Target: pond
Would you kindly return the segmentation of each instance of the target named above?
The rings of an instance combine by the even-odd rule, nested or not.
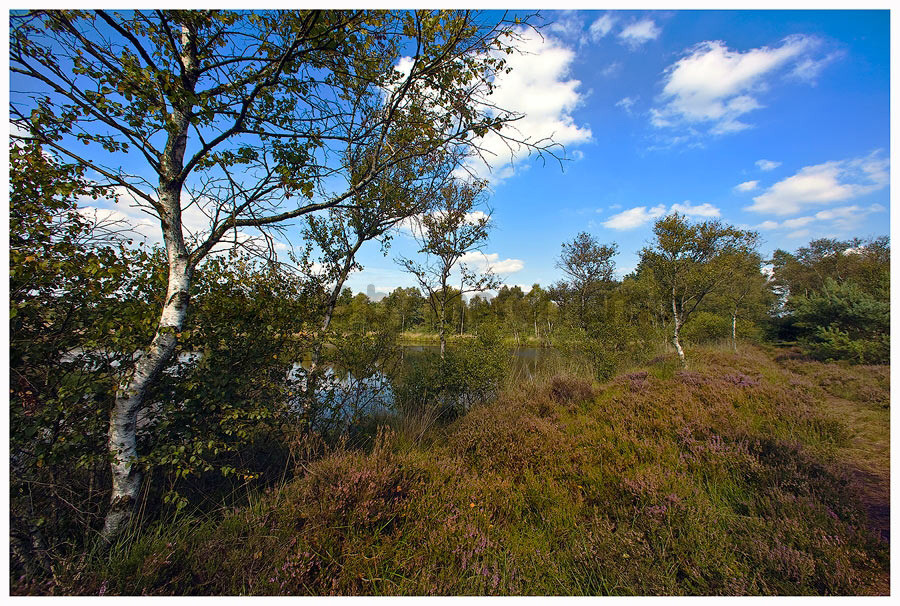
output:
[[[317,390],[317,400],[324,416],[339,424],[351,423],[361,417],[390,411],[394,402],[394,391],[389,378],[384,372],[376,372],[366,377],[358,377],[351,373],[330,367],[325,367],[320,386]],[[510,371],[514,377],[530,378],[540,369],[541,365],[555,350],[548,348],[526,347],[510,347],[509,352],[511,364]],[[404,345],[401,350],[400,365],[408,364],[417,357],[427,354],[438,355],[440,348],[436,345]],[[305,371],[309,369],[309,359],[294,365],[293,376],[305,385]],[[299,399],[294,405],[304,411],[309,411],[309,400]]]

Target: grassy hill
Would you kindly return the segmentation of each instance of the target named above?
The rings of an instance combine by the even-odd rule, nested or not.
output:
[[[889,367],[853,367],[804,361],[790,352],[749,348],[738,355],[713,349],[696,351],[687,372],[665,357],[599,385],[562,370],[509,386],[499,398],[417,441],[403,421],[381,431],[370,451],[339,450],[305,465],[303,476],[256,498],[251,506],[208,520],[193,519],[150,529],[126,547],[59,569],[52,593],[161,594],[884,594],[889,592]]]

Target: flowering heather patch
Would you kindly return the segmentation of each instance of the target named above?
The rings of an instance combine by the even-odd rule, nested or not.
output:
[[[726,382],[731,383],[740,387],[754,387],[760,384],[760,381],[750,377],[741,373],[734,374],[727,374],[722,376],[722,380]]]
[[[880,369],[868,379],[853,367],[847,397],[867,397],[860,401],[838,397],[835,384],[819,385],[817,377],[840,377],[841,368],[787,358],[779,362],[759,348],[737,354],[701,349],[691,371],[651,369],[623,374],[596,388],[587,380],[561,376],[508,388],[493,404],[478,406],[422,443],[408,443],[383,431],[371,452],[338,451],[305,465],[302,476],[221,520],[175,526],[124,547],[124,556],[59,571],[59,593],[108,594],[455,595],[873,595],[888,593],[889,553],[882,519],[872,514],[888,508],[887,412],[878,402],[887,397],[887,379]]]
[[[710,378],[696,371],[682,370],[676,373],[676,376],[683,384],[693,386],[702,386],[707,384],[710,382]]]
[[[647,371],[638,371],[640,372],[635,372],[624,375],[629,384],[629,389],[632,391],[641,391],[647,386],[649,374]]]
[[[595,390],[589,381],[575,376],[557,375],[550,378],[549,394],[552,400],[559,404],[567,405],[575,403],[579,403],[593,399],[595,395]]]

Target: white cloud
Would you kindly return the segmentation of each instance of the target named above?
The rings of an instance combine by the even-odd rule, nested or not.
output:
[[[797,63],[790,73],[791,76],[799,80],[807,83],[814,84],[819,75],[826,66],[842,56],[842,52],[834,52],[821,59],[817,60],[810,57],[807,57]]]
[[[649,209],[645,206],[635,207],[618,213],[602,223],[603,226],[611,229],[622,230],[634,229],[664,215],[666,211],[665,205],[658,205]]]
[[[773,230],[788,229],[797,230],[813,223],[825,223],[829,225],[820,225],[816,231],[820,234],[825,228],[837,232],[847,232],[856,231],[864,218],[870,214],[886,211],[885,207],[879,204],[872,204],[866,207],[855,205],[837,207],[820,211],[812,215],[794,218],[779,222],[771,220],[765,221],[758,225],[757,229]],[[802,233],[806,233],[809,231],[804,229]]]
[[[762,107],[756,96],[767,88],[765,78],[784,66],[807,59],[811,50],[819,43],[809,36],[795,35],[785,38],[778,47],[763,47],[741,52],[727,48],[723,41],[704,41],[689,49],[687,54],[665,70],[663,91],[660,98],[663,104],[652,112],[651,123],[658,128],[691,125],[695,127],[706,125],[710,134],[718,135],[736,132],[752,127],[741,119],[745,114]]]
[[[840,161],[832,161],[802,168],[798,173],[776,183],[762,194],[754,198],[754,203],[745,209],[750,211],[771,213],[780,216],[798,213],[809,207],[820,206],[837,203],[877,191],[887,186],[889,182],[889,160],[880,157],[879,151],[865,157]]]
[[[117,231],[126,228],[125,236],[148,245],[162,244],[162,232],[159,219],[143,202],[139,203],[131,191],[123,187],[114,187],[112,192],[118,196],[118,203],[111,200],[95,200],[88,196],[80,197],[77,201],[79,214],[93,221],[99,221],[107,224],[114,223],[113,228]],[[182,204],[182,228],[189,247],[209,236],[212,228],[212,202],[205,197],[192,198],[185,192]],[[258,230],[252,228],[227,231],[212,250],[213,253],[226,251],[238,245],[260,252],[268,250],[270,244],[275,251],[288,252],[289,245],[279,240],[266,240]]]
[[[615,61],[599,71],[600,74],[606,77],[610,77],[615,75],[619,73],[623,66],[621,62]]]
[[[514,273],[520,271],[524,268],[524,263],[522,260],[509,258],[500,261],[498,253],[484,253],[480,251],[472,251],[464,255],[460,258],[459,263],[472,267],[480,272],[490,271],[496,274],[505,274]]]
[[[619,32],[618,37],[623,43],[632,49],[636,49],[643,44],[658,37],[662,30],[650,19],[644,19],[633,23],[625,27]]]
[[[796,229],[805,226],[814,221],[815,221],[815,217],[797,217],[799,218],[790,219],[783,222],[782,225],[784,228],[791,229]]]
[[[477,210],[472,212],[466,213],[465,218],[468,223],[473,225],[479,222],[489,220],[489,215],[482,211]]]
[[[419,239],[422,239],[424,228],[422,222],[424,215],[420,214],[414,216],[408,217],[395,224],[395,228],[403,235]],[[473,225],[482,220],[490,220],[490,216],[481,210],[476,210],[465,214],[465,218],[466,222]],[[438,210],[434,214],[438,216],[442,215],[444,211]]]
[[[135,213],[126,213],[114,208],[108,208],[93,206],[85,206],[79,205],[78,212],[86,219],[93,224],[108,226],[115,231],[122,229],[127,230],[123,235],[136,240],[147,242],[161,242],[161,232],[158,220],[152,218],[146,215],[140,216]]]
[[[676,203],[671,206],[670,212],[677,212],[689,216],[708,217],[719,217],[721,214],[720,209],[708,203],[705,203],[697,205],[692,205],[686,200],[685,203],[681,204]]]
[[[743,182],[733,188],[740,192],[748,192],[753,190],[757,188],[759,182],[755,180]]]
[[[589,35],[594,42],[598,41],[608,34],[617,20],[614,16],[607,12],[592,23],[589,29]]]
[[[629,97],[624,97],[616,103],[616,107],[620,107],[624,109],[628,114],[632,114],[632,108],[636,102],[636,99]]]
[[[563,11],[558,18],[548,25],[547,29],[551,32],[564,37],[573,38],[581,36],[583,28],[583,21],[579,18],[575,12],[569,11]]]
[[[131,191],[123,187],[113,187],[110,192],[117,198],[119,202],[109,199],[95,199],[89,196],[81,196],[76,201],[78,212],[88,220],[106,223],[114,222],[119,226],[125,226],[131,233],[127,236],[134,236],[134,239],[148,243],[159,243],[163,240],[159,219],[148,211],[145,206],[139,206],[136,198]]]
[[[856,205],[841,207],[820,211],[815,215],[816,219],[823,220],[846,219],[863,214],[868,214],[874,212],[881,212],[886,208],[878,204],[873,204],[867,208],[863,208]]]
[[[612,216],[601,224],[605,227],[618,230],[627,230],[636,228],[663,216],[676,212],[689,216],[709,218],[721,216],[720,209],[708,203],[693,205],[688,201],[682,203],[675,203],[668,207],[662,204],[649,208],[645,206],[640,206],[625,210]],[[609,208],[619,207],[617,204]]]
[[[571,112],[583,101],[583,94],[578,91],[581,81],[570,78],[571,65],[575,58],[575,52],[551,36],[542,36],[530,30],[521,29],[517,32],[521,38],[517,45],[519,52],[504,57],[512,72],[497,76],[490,102],[501,108],[523,114],[523,118],[505,126],[503,132],[514,138],[526,138],[535,141],[552,137],[555,142],[565,145],[571,145],[590,141],[592,135],[590,127],[576,124]],[[475,158],[468,166],[476,175],[496,182],[512,175],[514,163],[527,155],[527,148],[505,141],[495,133],[490,133],[478,142],[487,163]]]
[[[761,159],[755,163],[758,168],[763,171],[770,171],[776,168],[783,163],[775,161],[765,159]]]
[[[787,234],[787,239],[799,239],[806,240],[813,233],[808,229],[802,229]]]

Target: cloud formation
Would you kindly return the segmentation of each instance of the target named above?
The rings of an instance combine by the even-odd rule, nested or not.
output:
[[[118,202],[111,200],[96,200],[87,195],[77,198],[78,212],[90,221],[112,226],[115,231],[121,231],[122,235],[135,241],[150,245],[162,244],[162,232],[159,220],[146,204],[139,204],[135,196],[125,187],[113,187],[113,192],[118,198]],[[199,242],[208,237],[212,229],[213,203],[206,197],[191,198],[190,194],[185,191],[182,203],[182,228],[190,246],[194,246],[190,242]],[[290,247],[282,241],[264,238],[259,230],[251,228],[228,231],[212,249],[212,253],[227,251],[237,246],[244,246],[256,251],[268,250],[270,246],[277,252],[287,252]]]
[[[485,272],[489,270],[495,274],[505,274],[514,273],[520,271],[524,268],[524,262],[519,259],[508,258],[500,261],[498,253],[484,253],[480,251],[473,251],[467,253],[460,258],[459,263],[466,265],[480,272]]]
[[[776,168],[783,163],[775,161],[764,159],[760,159],[755,163],[758,168],[763,171],[770,171]]]
[[[658,128],[677,127],[705,128],[710,135],[721,135],[740,131],[752,127],[742,119],[748,113],[763,106],[757,98],[767,87],[766,79],[780,69],[791,66],[800,73],[812,74],[811,53],[820,44],[817,39],[802,34],[786,37],[778,46],[752,49],[745,52],[729,49],[723,41],[704,41],[687,50],[687,54],[666,69],[663,80],[664,86],[660,98],[661,106],[651,109],[651,123]]]
[[[576,52],[552,36],[543,36],[529,29],[518,29],[520,39],[516,46],[520,52],[505,56],[510,73],[498,75],[490,101],[501,108],[523,114],[523,118],[504,127],[503,132],[513,137],[537,141],[551,137],[557,144],[570,145],[591,141],[592,134],[589,126],[576,124],[571,112],[583,101],[583,94],[579,92],[580,81],[569,77]],[[495,133],[490,133],[479,141],[485,160],[474,159],[468,166],[478,177],[497,182],[514,174],[514,164],[528,154],[527,148],[504,140]]]
[[[683,215],[706,218],[721,217],[720,209],[708,203],[693,205],[687,200],[683,203],[675,203],[668,207],[662,204],[651,207],[641,206],[631,208],[618,213],[601,223],[604,227],[617,230],[630,230],[641,226],[666,215],[677,212]]]
[[[621,42],[633,50],[648,42],[657,38],[662,31],[652,19],[646,18],[630,24],[622,29],[617,36]]]
[[[589,34],[592,41],[596,42],[603,38],[612,30],[613,26],[618,19],[610,13],[607,12],[593,22],[589,28]]]
[[[839,232],[849,232],[857,230],[864,218],[870,214],[886,211],[885,207],[879,204],[872,204],[865,207],[857,205],[842,206],[820,211],[812,215],[788,219],[781,222],[770,220],[765,221],[758,225],[756,229],[771,230],[797,229],[815,222],[829,224],[819,226],[817,232],[821,233],[823,229],[829,229]]]
[[[738,192],[748,192],[754,190],[758,187],[758,180],[752,180],[750,181],[743,182],[734,187]]]
[[[889,160],[882,157],[877,151],[865,157],[839,161],[832,161],[805,167],[795,174],[774,184],[762,194],[754,198],[754,203],[745,210],[782,216],[800,213],[810,207],[829,205],[849,200],[885,188],[889,183]]]
[[[614,215],[602,223],[603,226],[611,229],[622,230],[627,230],[636,228],[664,215],[666,210],[665,205],[658,205],[649,209],[645,206],[639,206],[621,212]]]
[[[675,212],[685,215],[709,218],[721,216],[720,209],[708,203],[692,205],[687,200],[684,204],[675,203],[670,208],[670,213]]]
[[[807,83],[814,84],[825,67],[843,55],[841,52],[834,52],[821,59],[816,60],[810,57],[807,57],[798,62],[791,71],[790,75],[799,80]]]
[[[635,103],[636,103],[636,99],[631,97],[624,97],[615,104],[616,107],[620,107],[624,109],[627,114],[633,114],[632,109]]]

